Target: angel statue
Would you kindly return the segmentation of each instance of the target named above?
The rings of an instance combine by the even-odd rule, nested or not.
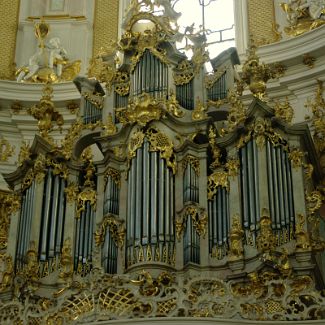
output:
[[[80,71],[81,60],[77,60],[72,62],[68,60],[67,52],[61,44],[60,38],[56,37],[51,38],[46,44],[45,39],[48,33],[49,27],[44,21],[39,24],[36,24],[35,29],[35,33],[39,41],[39,46],[37,50],[29,59],[28,64],[21,67],[16,71],[16,78],[17,82],[29,81],[32,82],[53,82],[73,80]]]

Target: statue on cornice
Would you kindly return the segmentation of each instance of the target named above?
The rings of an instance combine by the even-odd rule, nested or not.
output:
[[[290,0],[286,3],[281,3],[281,8],[285,11],[289,25],[284,29],[287,34],[293,36],[297,36],[325,24],[325,0]]]
[[[49,25],[42,21],[35,25],[35,32],[36,36],[39,40],[39,47],[35,53],[29,58],[28,64],[21,67],[16,71],[16,80],[19,82],[27,81],[32,82],[53,82],[73,80],[80,71],[81,60],[77,60],[72,62],[68,62],[67,52],[63,47],[59,38],[55,37],[51,38],[45,45],[45,39],[49,31]]]

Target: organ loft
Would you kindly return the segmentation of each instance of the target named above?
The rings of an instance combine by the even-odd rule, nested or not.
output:
[[[265,43],[252,34],[244,55],[232,47],[210,58],[206,30],[180,32],[177,22],[180,16],[170,1],[133,0],[125,11],[119,39],[109,41],[90,61],[87,74],[81,73],[81,60],[68,54],[60,37],[51,37],[51,20],[43,18],[32,24],[38,46],[28,63],[17,68],[16,80],[3,83],[0,87],[16,87],[17,95],[37,89],[38,100],[26,108],[16,102],[11,108],[18,120],[23,115],[35,129],[32,138],[21,143],[16,164],[2,173],[9,190],[1,192],[0,213],[0,324],[99,324],[143,322],[179,324],[191,323],[200,324],[208,320],[213,324],[241,324],[245,321],[280,324],[284,321],[294,321],[298,324],[320,324],[325,320],[324,265],[325,234],[324,219],[324,112],[322,44],[314,45],[315,57],[305,55],[300,61],[291,52],[291,44],[311,44],[325,32],[322,23],[324,12],[315,18],[306,11],[287,26],[288,35],[278,43]],[[65,111],[58,106],[65,100],[57,97],[68,86],[80,102],[69,101]],[[0,160],[13,155],[13,146],[2,136]],[[304,88],[309,97],[304,106],[298,102]],[[177,44],[185,40],[190,53],[178,49]],[[281,17],[282,25],[290,11],[287,2]],[[287,53],[281,53],[283,44],[288,44]],[[280,54],[275,59],[269,55],[275,51]],[[308,18],[307,30],[301,30]],[[298,75],[298,68],[308,72]],[[206,63],[213,67],[207,72]]]

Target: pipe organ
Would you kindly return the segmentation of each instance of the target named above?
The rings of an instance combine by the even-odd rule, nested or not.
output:
[[[36,323],[44,319],[49,323],[97,320],[144,317],[215,317],[262,320],[311,319],[325,311],[325,299],[314,290],[315,280],[321,288],[324,274],[319,253],[325,246],[319,234],[319,209],[322,204],[322,193],[317,182],[322,172],[317,164],[315,148],[307,125],[290,125],[265,102],[265,77],[259,80],[266,66],[259,66],[256,54],[252,49],[245,68],[258,65],[258,70],[245,70],[245,83],[256,92],[243,97],[234,87],[234,66],[239,58],[234,49],[225,52],[213,61],[214,74],[207,74],[204,67],[207,57],[203,35],[190,35],[195,41],[193,59],[189,60],[175,48],[175,43],[179,35],[165,15],[153,15],[149,2],[135,1],[148,9],[133,15],[120,42],[110,47],[97,68],[102,75],[109,70],[104,90],[97,80],[79,77],[74,80],[83,98],[80,117],[71,127],[60,144],[51,139],[50,129],[37,135],[24,160],[15,172],[3,176],[21,200],[20,210],[11,217],[10,234],[18,233],[8,239],[8,250],[13,260],[12,274],[16,275],[17,310],[24,310],[25,293],[31,294],[28,301],[38,301],[33,314],[25,312]],[[123,52],[123,62],[108,67],[105,57],[114,58],[118,51]],[[301,310],[290,305],[293,294],[300,299]],[[36,116],[41,126],[48,125],[48,115]],[[149,21],[145,31],[140,33],[143,21]],[[51,293],[42,297],[44,288]],[[44,272],[45,262],[50,271]]]

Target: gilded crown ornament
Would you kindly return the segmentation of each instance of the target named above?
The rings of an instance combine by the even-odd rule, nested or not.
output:
[[[53,129],[53,122],[55,122],[61,131],[64,122],[63,117],[55,108],[52,98],[53,88],[50,84],[46,84],[43,88],[43,95],[39,103],[33,106],[27,110],[29,114],[31,114],[34,118],[38,120],[38,126],[40,135],[47,141],[53,144],[53,139],[49,134]]]

